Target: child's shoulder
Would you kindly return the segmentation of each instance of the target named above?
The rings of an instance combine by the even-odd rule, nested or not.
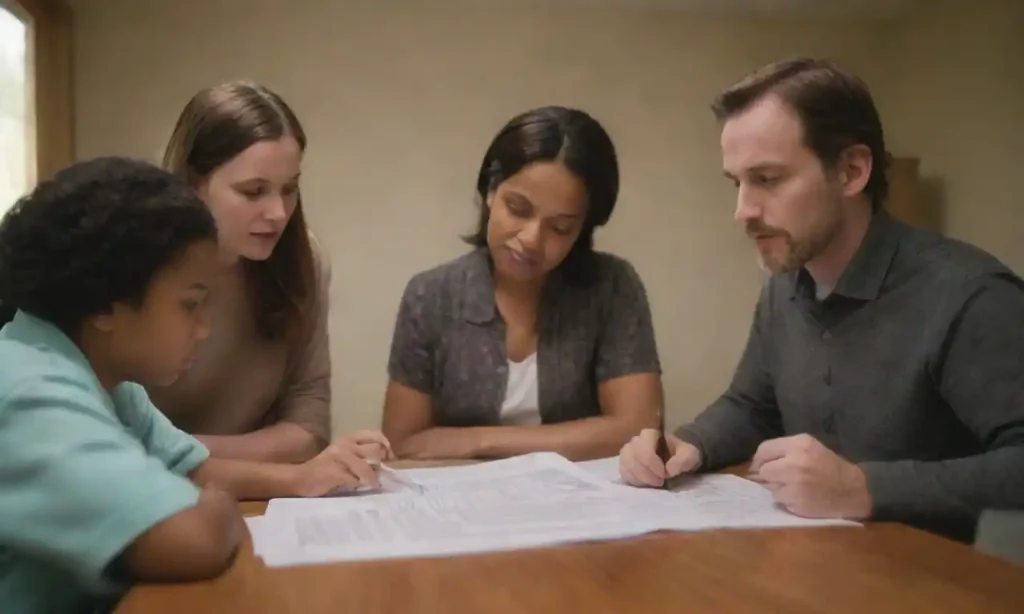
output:
[[[34,379],[61,369],[61,357],[45,348],[15,339],[0,337],[0,391],[7,391],[17,387],[20,382]]]
[[[25,343],[14,339],[0,337],[0,410],[18,397],[51,397],[56,395],[93,396],[90,390],[89,372],[68,357],[43,345]]]

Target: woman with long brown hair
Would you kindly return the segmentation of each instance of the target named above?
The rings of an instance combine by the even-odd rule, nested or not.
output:
[[[232,82],[201,90],[190,100],[179,117],[164,156],[164,167],[188,179],[210,208],[218,226],[220,255],[227,271],[213,298],[213,332],[191,369],[172,388],[149,390],[154,402],[180,428],[198,436],[214,456],[255,460],[299,462],[312,458],[330,439],[330,365],[327,327],[329,262],[315,247],[303,215],[298,179],[307,137],[294,113],[279,95],[262,86],[247,82]]]

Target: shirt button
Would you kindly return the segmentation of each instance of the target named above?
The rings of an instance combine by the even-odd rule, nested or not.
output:
[[[831,385],[832,380],[831,375],[831,369],[829,368],[828,367],[823,378],[824,383],[827,385]]]
[[[830,415],[825,418],[823,424],[823,428],[826,434],[831,435],[835,435],[835,421],[834,416]]]
[[[832,335],[831,335],[830,331],[824,331],[822,334],[822,338],[823,340],[827,340],[831,339]]]

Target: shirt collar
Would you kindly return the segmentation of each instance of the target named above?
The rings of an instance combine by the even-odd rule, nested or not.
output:
[[[885,211],[881,210],[874,214],[867,231],[860,245],[838,280],[832,294],[867,301],[873,300],[878,297],[887,274],[898,249],[900,224]],[[794,297],[802,294],[813,296],[813,281],[805,269],[801,268],[795,275]]]
[[[116,394],[112,394],[104,388],[87,357],[68,335],[55,325],[49,321],[19,310],[11,321],[0,329],[0,338],[38,349],[57,359],[58,368],[62,370],[61,375],[69,375],[76,378],[78,384],[91,387],[106,409],[117,415],[118,405]]]
[[[468,322],[476,324],[485,324],[493,320],[496,315],[496,306],[494,292],[493,267],[487,247],[481,247],[474,250],[469,256],[469,265],[466,270],[463,280],[463,287],[465,291],[465,301],[463,311],[464,317]]]
[[[3,329],[3,337],[31,346],[44,346],[49,350],[55,352],[79,366],[91,368],[85,356],[75,343],[60,329],[50,322],[23,311],[19,310],[14,317]]]
[[[27,346],[39,348],[63,358],[75,369],[81,372],[86,381],[91,382],[98,392],[105,392],[90,362],[81,350],[66,333],[49,321],[19,310],[11,321],[0,330],[0,338],[8,339]]]
[[[886,211],[880,210],[873,217],[865,237],[850,263],[847,266],[837,283],[834,292],[843,296],[863,300],[875,300],[879,295],[884,281],[897,251],[899,240],[899,223],[892,219]]]
[[[488,324],[498,317],[495,299],[495,284],[493,270],[493,264],[488,247],[479,247],[469,254],[469,263],[463,276],[464,300],[462,312],[465,320],[476,325]],[[552,302],[560,291],[564,282],[559,268],[549,274],[544,289],[541,300],[543,305]]]

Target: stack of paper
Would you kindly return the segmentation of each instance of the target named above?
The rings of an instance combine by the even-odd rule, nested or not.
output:
[[[717,528],[759,528],[858,524],[852,522],[811,520],[794,516],[774,505],[770,491],[755,483],[730,475],[699,475],[677,492],[627,487],[618,482],[617,458],[576,464],[554,453],[538,453],[509,459],[459,467],[402,470],[401,475],[418,487],[342,498],[271,500],[264,516],[247,519],[256,552],[270,566],[405,557],[425,557],[526,548],[574,542],[618,539],[661,530],[690,531]]]

